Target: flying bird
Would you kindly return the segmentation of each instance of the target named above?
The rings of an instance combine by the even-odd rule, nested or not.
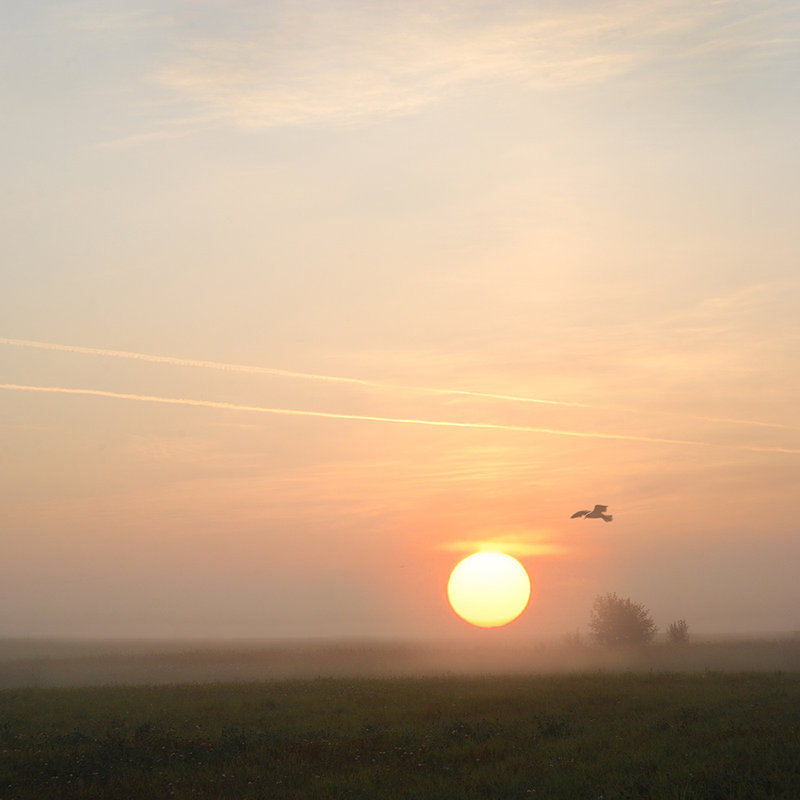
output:
[[[601,505],[597,504],[592,511],[586,510],[576,511],[571,517],[572,519],[580,517],[583,517],[587,519],[592,518],[601,518],[606,522],[612,521],[613,517],[611,514],[606,514],[607,509],[607,505]]]

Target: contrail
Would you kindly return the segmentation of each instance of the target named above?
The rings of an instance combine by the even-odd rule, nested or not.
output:
[[[462,422],[413,418],[402,418],[254,406],[215,401],[132,394],[91,389],[10,384],[0,384],[0,389],[32,392],[92,396],[154,403],[200,407],[267,414],[309,417],[442,427],[520,432],[593,439],[631,441],[635,442],[712,447],[716,446],[760,452],[777,452],[791,454],[800,454],[800,450],[777,448],[718,444],[696,440],[685,440],[618,434],[573,431],[558,429],[488,423]]]
[[[108,349],[86,347],[0,337],[0,343],[13,346],[142,361],[151,363],[253,374],[271,375],[281,377],[347,384],[376,389],[426,393],[565,407],[580,408],[609,412],[658,415],[716,423],[753,426],[798,431],[800,427],[785,424],[743,419],[714,417],[659,410],[612,407],[578,402],[445,388],[415,386],[348,377],[309,373],[273,368],[158,355]]]
[[[272,368],[148,354],[133,352],[5,338],[0,337],[0,344],[39,349],[144,361],[153,363],[255,374],[271,375],[290,378],[340,383],[380,389],[388,389],[473,397],[561,406],[593,408],[593,406],[575,402],[514,396],[510,395],[475,392],[465,390],[423,387],[375,381],[366,379],[308,373]]]

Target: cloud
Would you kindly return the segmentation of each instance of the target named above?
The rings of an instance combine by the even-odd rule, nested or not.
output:
[[[210,127],[192,122],[188,125],[177,125],[171,121],[169,127],[149,132],[136,134],[96,144],[97,149],[115,149],[148,144],[154,142],[183,138],[197,133]]]
[[[489,530],[478,532],[471,538],[444,542],[439,545],[438,549],[450,552],[465,553],[472,553],[482,551],[497,551],[520,557],[539,557],[572,555],[573,551],[565,545],[552,541],[551,536],[545,533],[523,529],[510,530],[506,528],[502,530]]]
[[[445,5],[435,11],[413,4],[367,7],[347,3],[278,5],[266,20],[250,9],[239,16],[253,23],[245,30],[182,40],[179,54],[152,75],[153,79],[196,109],[198,120],[251,128],[317,124],[354,125],[377,119],[415,113],[465,86],[509,82],[539,92],[601,83],[659,62],[694,63],[746,56],[755,64],[771,56],[797,51],[796,26],[782,26],[779,13],[763,14],[763,4],[722,2],[698,4],[684,0],[664,0],[646,4],[623,3],[593,4],[578,10],[552,12],[511,10],[499,4],[490,17],[455,13]]]
[[[539,89],[598,82],[630,69],[638,55],[610,47],[587,53],[580,44],[587,37],[601,33],[606,24],[597,19],[583,20],[579,31],[571,28],[570,22],[536,19],[465,30],[446,30],[426,16],[399,21],[388,15],[382,25],[364,26],[340,14],[329,21],[323,38],[312,29],[261,31],[243,40],[199,40],[187,44],[181,57],[155,74],[155,80],[195,103],[202,115],[243,127],[270,127],[324,122],[347,125],[375,118],[411,114],[442,98],[449,89],[468,83],[509,79],[519,80]]]
[[[126,11],[113,11],[87,6],[83,8],[78,6],[70,8],[54,10],[54,18],[58,24],[77,30],[94,34],[99,33],[122,33],[160,28],[164,29],[173,27],[174,19],[168,15],[156,14],[152,11],[147,9],[142,9]]]

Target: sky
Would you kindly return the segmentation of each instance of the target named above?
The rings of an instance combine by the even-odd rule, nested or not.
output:
[[[799,155],[800,6],[791,0],[458,2],[186,0],[30,1],[0,8],[3,182],[0,233],[0,636],[325,637],[536,639],[586,632],[593,598],[609,591],[645,604],[661,629],[683,617],[693,633],[762,633],[800,630],[798,484],[800,480]],[[445,587],[456,562],[484,548],[518,557],[532,579],[531,603],[519,619],[501,630],[473,630],[449,608]],[[569,518],[596,503],[608,504],[614,522]]]

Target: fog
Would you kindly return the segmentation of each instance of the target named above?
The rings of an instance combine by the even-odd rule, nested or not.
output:
[[[0,688],[111,685],[140,685],[263,681],[296,679],[546,673],[569,672],[691,672],[800,670],[800,634],[777,635],[766,638],[709,638],[678,645],[659,642],[647,646],[609,649],[584,644],[559,641],[508,643],[491,648],[474,642],[394,641],[364,640],[336,641],[313,640],[301,641],[116,640],[0,639]]]

